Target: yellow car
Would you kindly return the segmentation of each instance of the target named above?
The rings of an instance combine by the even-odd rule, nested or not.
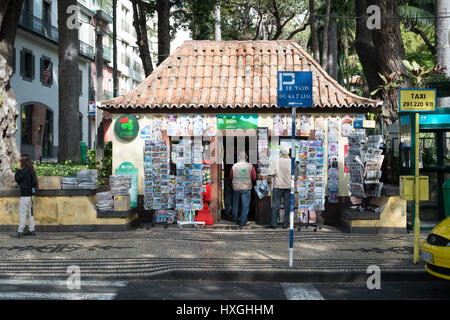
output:
[[[422,242],[422,256],[425,263],[425,268],[427,272],[434,276],[445,279],[450,280],[450,217],[447,217],[432,230],[427,239]]]

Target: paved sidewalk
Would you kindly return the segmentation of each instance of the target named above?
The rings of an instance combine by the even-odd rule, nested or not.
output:
[[[13,239],[5,232],[0,233],[0,277],[21,277],[26,278],[59,277],[68,278],[67,268],[72,265],[80,266],[83,278],[134,279],[140,278],[229,280],[246,281],[361,281],[368,278],[367,267],[374,264],[380,267],[383,279],[402,280],[426,277],[422,262],[413,264],[413,234],[385,235],[347,234],[335,228],[327,226],[315,233],[312,228],[295,231],[294,242],[294,268],[288,268],[289,231],[281,228],[273,230],[254,225],[240,230],[225,223],[212,227],[197,230],[187,225],[181,231],[174,224],[165,229],[160,224],[150,229],[139,229],[123,232],[49,233],[39,233],[33,238],[28,237]],[[421,236],[423,240],[428,233],[424,232]]]

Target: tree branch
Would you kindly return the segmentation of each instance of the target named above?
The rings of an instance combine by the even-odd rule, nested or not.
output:
[[[298,33],[305,30],[309,25],[309,19],[307,19],[307,22],[302,26],[296,29],[290,33],[287,39],[288,40],[290,40]]]
[[[412,32],[417,34],[421,36],[423,40],[432,54],[435,54],[435,48],[431,43],[424,32],[421,30],[415,27],[413,27],[409,30]]]

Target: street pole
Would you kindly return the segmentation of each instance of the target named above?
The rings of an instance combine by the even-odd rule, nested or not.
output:
[[[116,20],[117,14],[117,0],[113,0],[113,96],[116,97],[118,96],[118,88],[117,69],[117,18]]]
[[[415,181],[414,188],[415,186],[414,195],[415,216],[414,221],[414,262],[415,264],[419,262],[420,230],[419,204],[420,195],[419,194],[420,190],[419,181],[419,161],[420,153],[419,146],[420,148],[419,119],[419,112],[415,112],[415,128],[414,132],[415,136]]]
[[[295,180],[295,147],[296,125],[296,107],[292,107],[292,133],[291,138],[292,136],[291,143],[291,194],[290,217],[290,230],[289,253],[289,268],[293,268],[293,247],[294,225],[294,202]]]

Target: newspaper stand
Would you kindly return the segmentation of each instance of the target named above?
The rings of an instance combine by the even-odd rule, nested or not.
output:
[[[177,225],[179,229],[183,229],[183,225],[191,225],[197,229],[199,229],[199,225],[201,225],[202,230],[205,226],[205,222],[203,221],[196,221],[193,219],[194,211],[195,210],[186,210],[186,213],[188,213],[189,219],[187,220],[179,220],[177,221]]]
[[[307,229],[308,227],[312,227],[314,228],[314,232],[316,232],[318,228],[321,229],[322,229],[323,225],[323,223],[315,222],[310,222],[309,220],[309,216],[308,214],[308,219],[306,223],[299,222],[298,225],[298,231],[301,231],[301,228],[304,227]]]

